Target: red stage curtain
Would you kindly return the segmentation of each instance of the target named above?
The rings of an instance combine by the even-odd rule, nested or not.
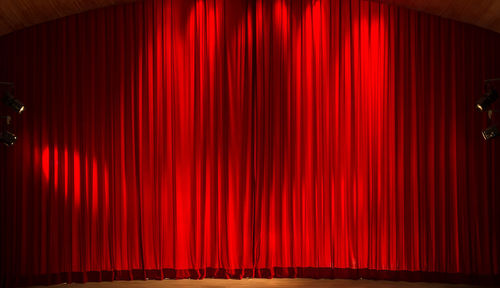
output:
[[[500,273],[500,212],[499,141],[483,142],[480,131],[488,126],[485,113],[474,112],[474,101],[482,94],[482,80],[500,76],[500,35],[479,28],[369,0],[254,0],[145,1],[76,15],[16,32],[0,38],[0,80],[16,82],[16,96],[26,103],[26,112],[13,118],[18,141],[13,148],[0,147],[1,247],[2,278],[19,283],[45,283],[113,279],[231,277],[352,277],[427,280],[464,279],[471,275],[495,279]]]

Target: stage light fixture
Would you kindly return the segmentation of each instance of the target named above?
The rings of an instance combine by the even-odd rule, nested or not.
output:
[[[482,131],[482,134],[485,140],[489,140],[493,138],[494,138],[499,135],[499,131],[497,126],[493,125]]]
[[[0,142],[7,146],[11,146],[15,143],[17,139],[15,135],[14,134],[7,131],[4,131],[0,133]]]
[[[497,100],[498,96],[498,94],[496,90],[494,89],[492,89],[489,91],[480,98],[476,103],[476,107],[481,111],[486,111],[486,110],[491,104]]]
[[[10,107],[20,114],[24,111],[24,104],[17,99],[12,96],[9,92],[6,92],[3,98],[3,102]]]
[[[476,108],[480,111],[482,112],[487,110],[489,106],[497,100],[498,96],[498,94],[495,88],[492,83],[500,80],[500,79],[489,79],[484,81],[484,92],[483,97],[482,97],[476,101]]]

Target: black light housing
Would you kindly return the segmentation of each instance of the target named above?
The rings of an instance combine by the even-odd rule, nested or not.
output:
[[[483,138],[486,140],[490,140],[490,139],[494,138],[500,134],[497,126],[493,125],[482,131]]]
[[[17,99],[12,96],[9,92],[6,92],[3,98],[3,102],[10,107],[20,114],[24,111],[24,104]]]
[[[0,142],[7,146],[11,146],[16,142],[17,138],[14,134],[7,131],[3,131],[1,132],[0,133]]]
[[[498,93],[497,92],[495,89],[491,89],[490,91],[486,91],[488,92],[482,96],[476,103],[476,108],[481,111],[486,111],[486,110],[490,105],[496,101],[498,97]]]

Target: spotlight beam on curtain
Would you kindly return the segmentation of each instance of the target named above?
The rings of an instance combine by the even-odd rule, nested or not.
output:
[[[484,79],[500,76],[500,35],[476,27],[372,1],[315,0],[311,1],[148,0],[77,15],[29,28],[0,38],[0,77],[16,83],[16,96],[26,104],[26,113],[14,119],[18,141],[14,147],[0,149],[0,172],[2,279],[25,284],[117,279],[231,277],[332,277],[459,281],[483,279],[497,280],[500,273],[500,210],[498,141],[482,142],[480,131],[487,126],[486,116],[473,110]]]

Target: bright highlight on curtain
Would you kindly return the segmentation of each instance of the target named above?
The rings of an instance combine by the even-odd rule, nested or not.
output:
[[[498,141],[482,142],[481,131],[487,120],[474,110],[474,102],[481,93],[482,79],[500,76],[500,35],[471,26],[371,1],[323,0],[227,1],[146,0],[78,15],[16,32],[0,39],[0,79],[17,83],[17,97],[25,103],[28,111],[15,129],[22,139],[9,149],[0,148],[1,248],[2,278],[21,283],[46,283],[113,279],[231,277],[350,277],[428,280],[492,279],[500,274],[500,205]]]

